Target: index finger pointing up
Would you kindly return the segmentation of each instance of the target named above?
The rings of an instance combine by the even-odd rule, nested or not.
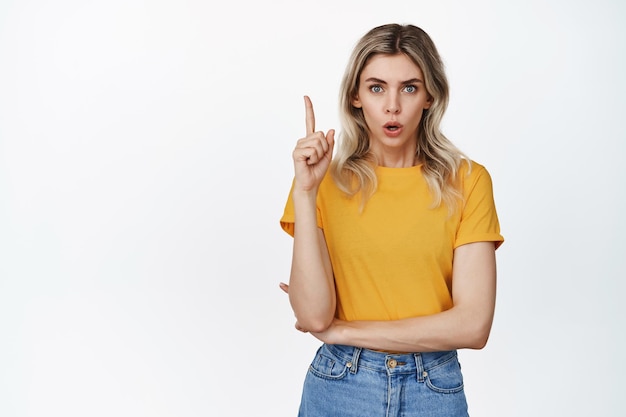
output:
[[[309,97],[308,96],[304,96],[306,116],[306,134],[308,135],[314,132],[315,130],[315,119],[313,107],[312,103]]]

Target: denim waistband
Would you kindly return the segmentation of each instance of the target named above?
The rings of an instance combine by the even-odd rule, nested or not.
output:
[[[356,373],[359,367],[364,367],[372,370],[390,373],[411,373],[416,372],[419,378],[429,370],[434,368],[444,363],[457,356],[457,350],[432,352],[410,353],[390,353],[371,350],[363,348],[344,345],[339,345],[325,344],[324,347],[335,356],[343,361],[352,373]]]

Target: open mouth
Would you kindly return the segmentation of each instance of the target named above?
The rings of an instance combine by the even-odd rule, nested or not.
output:
[[[403,125],[398,122],[393,121],[385,123],[384,128],[392,130],[396,130],[402,127],[402,126]]]
[[[384,130],[389,134],[391,134],[395,136],[394,134],[399,134],[403,127],[403,125],[397,122],[387,122],[383,127]]]

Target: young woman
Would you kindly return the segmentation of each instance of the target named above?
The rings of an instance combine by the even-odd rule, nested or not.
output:
[[[293,154],[295,177],[280,225],[294,237],[292,266],[289,284],[280,284],[288,296],[296,318],[296,328],[312,334],[323,343],[312,362],[304,383],[300,409],[300,416],[467,416],[467,407],[456,349],[484,347],[489,335],[494,312],[496,288],[495,249],[503,242],[493,199],[491,179],[484,167],[466,158],[440,131],[440,123],[448,102],[448,86],[442,61],[430,37],[420,27],[391,24],[373,28],[358,41],[346,70],[341,87],[340,102],[343,133],[334,159],[335,130],[316,132],[313,105],[305,96],[306,136],[298,141]]]

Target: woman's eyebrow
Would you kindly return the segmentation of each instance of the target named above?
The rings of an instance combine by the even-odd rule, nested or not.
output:
[[[365,79],[365,82],[373,82],[381,84],[387,84],[386,81],[373,77],[372,77]]]
[[[410,84],[423,83],[423,81],[417,78],[414,78],[401,82],[402,85]],[[381,84],[387,84],[387,82],[381,79],[379,79],[375,77],[370,77],[365,80],[365,82],[373,82]]]

